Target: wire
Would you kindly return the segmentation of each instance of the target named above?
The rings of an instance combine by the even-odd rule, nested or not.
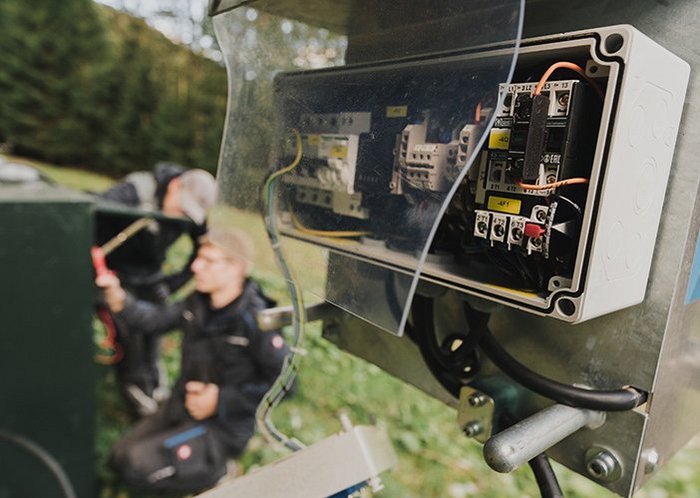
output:
[[[123,347],[117,342],[116,335],[116,327],[112,318],[108,310],[100,305],[97,310],[99,318],[105,327],[107,333],[105,337],[100,343],[100,348],[112,350],[112,355],[95,355],[95,361],[105,365],[112,365],[118,363],[123,357]]]
[[[445,390],[449,392],[454,398],[458,399],[462,385],[453,374],[449,373],[433,353],[429,341],[429,336],[434,334],[433,311],[432,300],[415,294],[411,308],[414,327],[411,327],[407,322],[406,327],[407,335],[413,339],[417,346],[426,365],[435,378]]]
[[[587,75],[583,69],[578,65],[570,62],[562,61],[553,64],[547,69],[540,79],[532,95],[540,95],[544,85],[555,70],[562,68],[570,69],[576,72],[589,82],[601,99],[604,99],[604,94],[597,82]]]
[[[511,356],[497,341],[488,329],[486,317],[483,325],[484,329],[480,345],[482,349],[492,362],[507,375],[520,384],[534,392],[559,403],[574,407],[603,411],[627,411],[639,406],[646,401],[646,394],[631,387],[612,390],[585,389],[562,383],[545,377],[527,368]],[[466,305],[467,315],[475,313],[480,314]]]
[[[564,496],[558,482],[557,478],[545,453],[541,453],[529,461],[528,463],[533,473],[539,489],[542,498],[563,498]]]
[[[415,294],[411,308],[413,327],[407,326],[407,334],[417,346],[426,365],[437,381],[454,397],[459,399],[460,391],[479,366],[480,362],[476,348],[481,338],[478,333],[483,329],[470,323],[469,334],[453,334],[445,338],[442,346],[438,343],[434,323],[434,299]],[[455,349],[451,347],[455,342],[459,344]]]
[[[293,129],[296,145],[296,157],[289,165],[269,175],[263,186],[263,210],[267,232],[274,252],[277,264],[288,284],[288,289],[292,300],[293,312],[293,338],[291,346],[291,353],[286,357],[280,374],[263,398],[256,411],[256,422],[260,431],[267,440],[271,442],[277,441],[290,450],[295,451],[302,449],[304,445],[300,442],[287,436],[278,430],[270,418],[273,409],[294,387],[294,383],[299,367],[297,352],[301,349],[305,333],[305,311],[301,289],[287,263],[281,248],[279,237],[279,232],[273,210],[272,196],[276,180],[283,175],[291,171],[300,164],[302,156],[302,140],[298,131]]]
[[[67,498],[76,498],[77,496],[72,484],[66,473],[56,459],[50,453],[34,442],[24,437],[6,431],[0,430],[0,441],[8,442],[26,451],[43,463],[54,477],[59,485],[63,494]]]
[[[292,211],[291,214],[292,220],[296,229],[304,234],[332,238],[354,238],[369,235],[371,232],[361,231],[345,231],[323,230],[312,229],[304,226],[298,219]]]
[[[588,184],[590,179],[584,178],[571,178],[543,185],[538,185],[526,184],[521,181],[516,182],[518,186],[524,189],[539,191],[553,189],[564,186],[568,185],[581,184]]]
[[[553,197],[557,200],[559,200],[563,201],[571,207],[576,213],[579,218],[583,216],[583,212],[580,206],[572,200],[567,197],[566,197],[562,195],[558,194]]]

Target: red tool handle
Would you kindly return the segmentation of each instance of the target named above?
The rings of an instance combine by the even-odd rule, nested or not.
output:
[[[91,254],[94,268],[97,276],[101,276],[112,272],[107,267],[105,255],[100,246],[93,246],[91,249]]]
[[[107,334],[104,340],[100,343],[100,347],[107,349],[111,349],[113,353],[110,355],[96,355],[95,358],[99,363],[106,364],[114,364],[119,362],[123,356],[123,351],[121,346],[116,342],[116,328],[109,312],[104,308],[100,307],[98,310],[98,316],[106,328]],[[94,245],[91,249],[91,255],[94,268],[97,276],[100,276],[114,273],[107,267],[105,254],[101,247]]]

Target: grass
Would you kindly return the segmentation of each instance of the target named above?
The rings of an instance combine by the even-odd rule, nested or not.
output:
[[[29,160],[15,156],[0,155],[8,161],[27,165],[35,167],[60,184],[68,188],[82,190],[97,192],[106,190],[115,181],[104,175],[86,171],[70,168],[60,167],[37,161]]]
[[[340,430],[338,415],[345,411],[355,423],[367,423],[375,417],[385,423],[399,456],[399,466],[381,477],[386,488],[376,496],[383,498],[464,498],[473,496],[497,498],[538,496],[537,488],[527,467],[506,475],[493,473],[483,461],[480,445],[465,438],[457,428],[456,413],[439,402],[390,376],[374,366],[341,351],[321,338],[319,324],[311,324],[305,349],[309,352],[302,360],[301,380],[297,396],[279,406],[273,417],[279,428],[307,443],[312,443]],[[103,484],[100,498],[127,498],[137,496],[120,487],[104,462],[110,447],[131,424],[118,395],[112,370],[105,366],[99,386],[100,409],[98,415],[98,471]],[[696,438],[674,457],[637,496],[648,498],[700,496],[700,478],[696,475],[700,461],[700,441]],[[216,213],[214,223],[233,224],[250,232],[257,246],[255,277],[261,281],[266,291],[281,302],[287,302],[284,282],[277,273],[259,215],[235,210],[222,210]],[[294,255],[292,263],[308,287],[322,288],[324,279],[323,264],[324,254],[319,251],[308,252],[305,245],[288,241],[287,252]],[[74,188],[101,190],[111,184],[109,179],[90,173],[32,163],[60,182]],[[573,498],[614,496],[611,493],[555,463],[554,467],[567,497]],[[257,435],[240,461],[245,469],[267,464],[281,457]],[[164,344],[165,357],[172,375],[176,374],[179,344],[177,336],[168,336]],[[171,251],[168,263],[174,267],[183,264],[189,250],[186,243],[181,241]]]

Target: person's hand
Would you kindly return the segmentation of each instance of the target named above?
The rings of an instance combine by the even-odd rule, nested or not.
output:
[[[218,384],[209,383],[205,383],[197,381],[188,381],[185,386],[186,391],[185,402],[185,407],[194,420],[202,420],[213,416],[216,412],[218,404],[219,388]]]
[[[113,273],[109,272],[96,277],[95,284],[103,290],[104,299],[107,306],[112,313],[117,313],[123,310],[126,299],[126,293],[121,286],[119,278]]]

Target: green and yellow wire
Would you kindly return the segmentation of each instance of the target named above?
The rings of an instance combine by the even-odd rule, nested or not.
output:
[[[263,193],[265,220],[267,230],[275,256],[276,262],[287,282],[293,308],[293,325],[294,337],[292,343],[292,352],[285,360],[282,371],[275,382],[265,395],[256,412],[256,419],[259,430],[271,442],[277,441],[287,448],[296,451],[303,448],[303,444],[296,440],[287,436],[278,430],[270,418],[271,413],[274,408],[285,396],[292,387],[297,374],[299,361],[297,355],[304,340],[305,326],[305,309],[303,299],[302,290],[286,261],[279,242],[279,233],[273,211],[272,194],[276,179],[298,167],[302,157],[302,142],[299,131],[292,129],[296,142],[296,157],[289,165],[269,175],[263,186]]]

